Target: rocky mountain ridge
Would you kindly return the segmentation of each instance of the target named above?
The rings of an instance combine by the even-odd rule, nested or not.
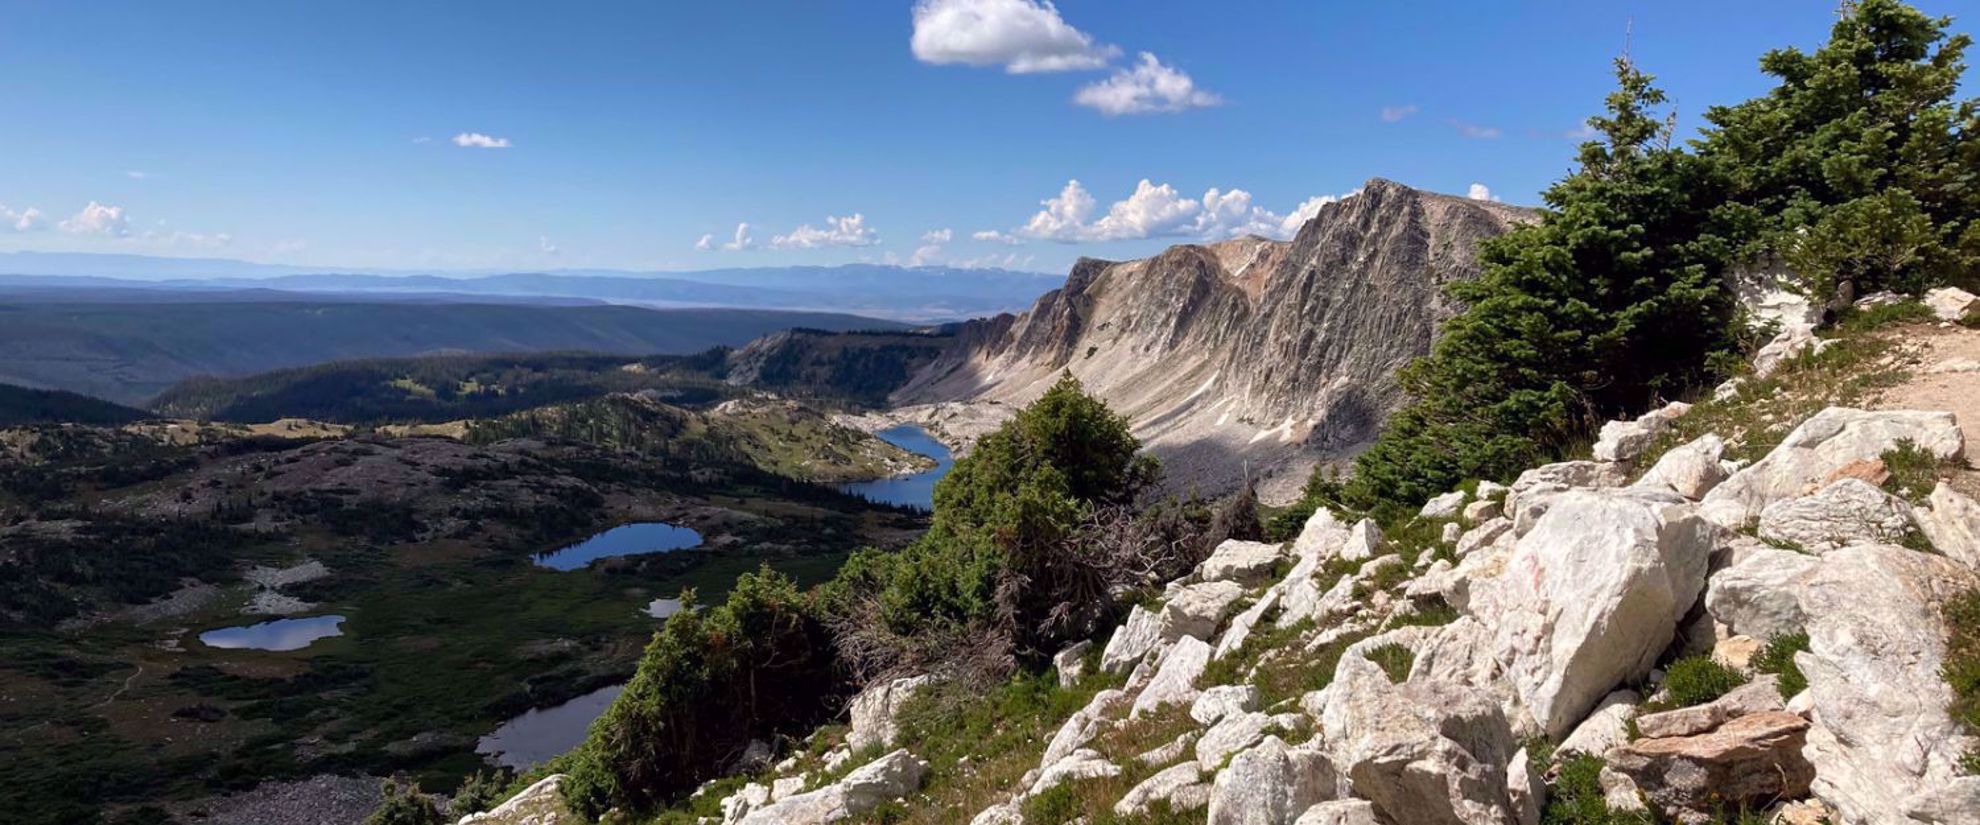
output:
[[[893,402],[913,408],[943,402],[994,403],[1008,409],[1031,400],[1067,370],[1135,424],[1137,435],[1167,463],[1172,484],[1210,491],[1230,489],[1248,473],[1265,478],[1269,498],[1284,498],[1304,480],[1315,459],[1346,456],[1370,439],[1400,399],[1395,370],[1427,352],[1438,328],[1456,311],[1442,287],[1478,275],[1477,243],[1532,217],[1530,210],[1417,190],[1374,178],[1358,194],[1322,208],[1289,242],[1246,237],[1205,245],[1178,245],[1147,259],[1121,262],[1081,259],[1063,287],[1046,294],[1026,313],[970,322],[955,327],[955,345],[892,394]]]

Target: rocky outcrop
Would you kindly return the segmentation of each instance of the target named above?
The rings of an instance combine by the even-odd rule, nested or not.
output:
[[[1504,575],[1495,578],[1488,592],[1473,599],[1473,612],[1495,631],[1495,651],[1526,710],[1549,736],[1565,736],[1611,689],[1646,675],[1674,636],[1679,621],[1702,594],[1716,530],[1695,516],[1676,498],[1665,499],[1640,491],[1577,490],[1561,494],[1514,549]]]
[[[1742,716],[1706,733],[1668,738],[1643,738],[1610,751],[1606,760],[1610,768],[1628,777],[1659,809],[1688,825],[1716,824],[1725,813],[1798,797],[1806,793],[1815,773],[1801,753],[1810,722],[1797,715],[1779,710]]]
[[[1229,766],[1217,775],[1207,817],[1209,825],[1288,825],[1314,804],[1335,797],[1338,778],[1326,756],[1313,749],[1291,747],[1276,736],[1269,736],[1253,747],[1232,758]]]
[[[492,810],[462,817],[456,825],[581,825],[585,819],[570,812],[564,801],[561,784],[568,778],[562,774],[556,774],[538,781]]]
[[[872,747],[884,747],[892,745],[898,733],[895,718],[903,704],[932,681],[932,677],[923,675],[881,682],[870,686],[855,697],[850,706],[851,729],[845,742],[850,750],[857,751]]]
[[[854,771],[842,780],[814,791],[796,795],[752,811],[741,819],[742,825],[821,825],[849,820],[866,814],[889,800],[897,799],[920,788],[929,764],[904,750],[896,750]]]
[[[1377,666],[1357,656],[1344,656],[1326,695],[1320,719],[1327,736],[1329,756],[1356,796],[1370,800],[1379,814],[1391,821],[1440,825],[1504,825],[1515,821],[1505,773],[1517,746],[1500,707],[1476,693],[1444,682],[1412,679],[1396,686]]]
[[[1760,514],[1758,533],[1764,539],[1792,544],[1817,554],[1852,544],[1900,541],[1913,527],[1910,506],[1868,482],[1855,478],[1842,478],[1812,495],[1776,502],[1765,507]]]
[[[1048,293],[1024,314],[963,324],[955,347],[893,394],[897,404],[967,400],[1018,403],[1034,398],[1067,369],[1136,425],[1136,434],[1163,459],[1172,484],[1213,492],[1242,482],[1247,465],[1268,499],[1290,498],[1316,457],[1344,454],[1367,442],[1401,398],[1394,371],[1427,351],[1441,323],[1457,309],[1442,287],[1478,274],[1477,243],[1531,217],[1526,209],[1425,192],[1376,178],[1354,196],[1324,207],[1288,242],[1246,237],[1211,244],[1175,246],[1149,259],[1123,262],[1080,260],[1061,289]]]
[[[1801,424],[1764,458],[1728,478],[1705,497],[1700,513],[1716,523],[1737,530],[1751,525],[1770,504],[1803,495],[1809,486],[1823,483],[1831,473],[1853,462],[1876,460],[1906,440],[1942,460],[1963,456],[1963,437],[1952,413],[1920,411],[1869,411],[1839,407],[1826,409]]]

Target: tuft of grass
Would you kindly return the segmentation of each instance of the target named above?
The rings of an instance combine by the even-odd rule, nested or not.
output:
[[[1652,825],[1655,821],[1648,813],[1615,811],[1608,806],[1599,781],[1599,775],[1605,763],[1598,757],[1583,754],[1575,756],[1561,765],[1541,818],[1542,825]]]
[[[1948,709],[1951,716],[1971,734],[1980,734],[1980,590],[1963,593],[1948,600],[1942,608],[1943,618],[1948,630],[1947,652],[1942,667],[1942,676],[1955,696]],[[1969,775],[1980,774],[1980,751],[1969,751],[1962,759],[1961,768]]]
[[[1667,451],[1711,432],[1720,435],[1727,442],[1726,459],[1753,461],[1770,452],[1799,422],[1830,406],[1858,406],[1875,391],[1901,383],[1908,377],[1909,365],[1900,362],[1898,346],[1884,333],[1876,331],[1879,324],[1860,323],[1830,330],[1833,335],[1820,353],[1806,352],[1787,360],[1766,379],[1746,375],[1738,392],[1723,400],[1711,399],[1709,388],[1686,415],[1676,419],[1637,461],[1637,467],[1646,471]],[[1890,310],[1876,314],[1876,318],[1889,319]]]
[[[1882,486],[1890,493],[1913,504],[1924,504],[1948,467],[1946,463],[1909,439],[1901,439],[1895,447],[1880,456],[1891,477]]]
[[[1807,632],[1796,632],[1773,637],[1753,659],[1752,664],[1757,672],[1777,675],[1780,698],[1787,700],[1800,693],[1808,687],[1807,679],[1794,660],[1794,654],[1810,650],[1810,641]]]
[[[1746,683],[1747,679],[1737,671],[1715,661],[1707,653],[1675,660],[1667,670],[1663,698],[1644,704],[1642,713],[1651,713],[1693,706],[1710,702]]]
[[[1913,299],[1891,304],[1879,305],[1865,308],[1847,307],[1837,313],[1833,328],[1839,332],[1849,334],[1865,333],[1886,327],[1912,323],[1922,323],[1932,321],[1935,317],[1933,311],[1920,301]]]
[[[1367,659],[1382,669],[1392,683],[1400,684],[1407,679],[1415,658],[1414,652],[1407,647],[1397,643],[1388,643],[1373,648],[1364,653]]]

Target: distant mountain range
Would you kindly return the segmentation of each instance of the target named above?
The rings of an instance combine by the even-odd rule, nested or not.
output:
[[[266,290],[316,293],[425,294],[456,299],[537,297],[674,307],[718,307],[847,312],[914,322],[949,321],[1019,310],[1064,281],[1064,276],[1004,270],[855,264],[833,267],[770,267],[671,272],[572,269],[543,272],[435,272],[304,267],[219,259],[171,258],[115,254],[16,252],[0,254],[0,291],[135,289],[159,291]]]

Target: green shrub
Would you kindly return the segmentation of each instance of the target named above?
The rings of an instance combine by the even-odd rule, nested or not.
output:
[[[833,658],[830,634],[815,615],[811,600],[788,579],[765,566],[759,573],[740,576],[725,603],[707,611],[684,610],[671,616],[653,638],[624,691],[590,729],[585,743],[574,753],[565,795],[578,813],[595,819],[613,806],[635,811],[652,810],[715,775],[752,740],[802,732],[830,717],[835,701],[847,688]]]
[[[1810,642],[1807,632],[1797,632],[1773,637],[1753,659],[1752,664],[1757,672],[1777,675],[1779,694],[1783,700],[1790,699],[1807,688],[1808,682],[1793,658],[1795,653],[1808,651]]]
[[[451,818],[457,820],[467,815],[488,810],[506,799],[506,790],[510,782],[503,771],[486,772],[477,770],[458,787],[448,804],[448,811]]]
[[[933,521],[927,534],[898,553],[857,553],[825,589],[825,602],[844,638],[857,637],[850,651],[862,673],[925,665],[961,652],[992,657],[1049,652],[1065,641],[1092,635],[1111,605],[1108,593],[1118,585],[1141,585],[1124,574],[1129,564],[1168,553],[1164,575],[1179,575],[1200,556],[1201,507],[1176,505],[1136,517],[1127,513],[1132,502],[1157,478],[1158,466],[1140,451],[1126,421],[1092,397],[1068,374],[1035,402],[981,440],[935,487]],[[1247,529],[1233,513],[1226,527],[1242,532]]]
[[[445,825],[448,820],[430,798],[420,793],[416,785],[392,778],[382,784],[383,799],[364,821],[364,825]]]
[[[1938,457],[1909,439],[1900,439],[1894,448],[1885,452],[1880,457],[1891,476],[1882,486],[1891,493],[1914,503],[1923,503],[1938,483],[1943,467]]]
[[[1542,825],[1652,825],[1656,821],[1648,814],[1610,810],[1599,781],[1599,774],[1604,765],[1600,758],[1586,754],[1575,756],[1562,764],[1542,814]]]
[[[1644,705],[1643,712],[1648,713],[1694,706],[1712,701],[1744,684],[1748,680],[1737,671],[1715,661],[1707,654],[1678,659],[1669,666],[1663,686],[1664,698]]]

